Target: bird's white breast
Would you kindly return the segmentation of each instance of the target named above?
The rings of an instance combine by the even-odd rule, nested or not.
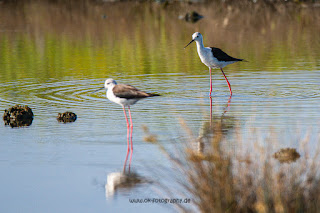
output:
[[[197,51],[202,63],[204,63],[207,67],[216,68],[222,68],[229,64],[235,63],[237,61],[220,61],[216,59],[213,55],[211,48],[207,47],[199,47],[201,46],[197,47]]]
[[[218,60],[214,57],[213,57],[212,53],[211,48],[205,47],[201,48],[197,48],[198,54],[203,64],[204,63],[206,66],[214,68],[215,67],[221,67],[218,65],[220,65]]]
[[[114,95],[114,93],[112,91],[113,87],[109,87],[107,91],[106,96],[109,100],[120,105],[125,106],[129,106],[134,104],[140,99],[130,99],[120,98]]]

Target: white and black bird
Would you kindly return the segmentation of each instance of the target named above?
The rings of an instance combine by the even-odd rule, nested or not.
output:
[[[149,93],[139,90],[136,88],[130,85],[122,84],[117,84],[117,82],[113,79],[110,78],[105,80],[104,87],[103,87],[97,90],[97,91],[103,89],[107,89],[106,96],[109,100],[122,106],[127,124],[127,146],[128,144],[127,156],[125,161],[126,163],[129,151],[129,150],[133,151],[132,137],[132,133],[133,127],[130,106],[135,104],[135,103],[141,99],[142,99],[155,96],[160,96],[159,94],[155,94]],[[127,106],[130,120],[130,124],[129,125],[128,118],[126,112],[126,108]],[[129,144],[129,136],[130,138],[130,147]],[[130,158],[130,162],[131,164],[131,160],[132,154]]]
[[[227,54],[220,49],[219,48],[211,47],[204,47],[202,34],[198,32],[196,32],[192,35],[192,39],[189,43],[189,44],[184,47],[185,48],[193,42],[195,41],[197,46],[197,51],[200,58],[203,64],[204,63],[208,68],[209,66],[210,78],[210,95],[211,97],[212,89],[212,82],[211,69],[214,68],[220,68],[224,76],[226,81],[227,81],[230,93],[230,97],[232,94],[231,86],[227,78],[222,69],[224,67],[227,65],[240,61],[244,61],[244,59],[240,59],[232,57]]]

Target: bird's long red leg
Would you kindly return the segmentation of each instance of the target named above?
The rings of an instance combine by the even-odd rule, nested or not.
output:
[[[129,169],[130,167],[132,158],[133,148],[132,136],[133,130],[132,116],[131,115],[130,106],[128,106],[128,110],[130,119],[130,137],[131,151],[129,165]]]
[[[223,74],[225,79],[227,82],[229,88],[230,94],[231,97],[232,95],[232,93],[231,86],[227,78],[222,69],[223,68],[220,68],[222,72],[222,74]]]
[[[209,94],[211,98],[212,88],[212,80],[211,67],[209,67],[210,77],[210,94]]]
[[[123,105],[123,109],[127,125],[127,152],[125,161],[124,166],[124,170],[125,172],[126,163],[127,161],[130,148],[129,141],[129,127],[130,127],[127,116],[126,111],[124,106]]]

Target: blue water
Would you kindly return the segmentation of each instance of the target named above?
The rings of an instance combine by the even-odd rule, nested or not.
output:
[[[195,138],[201,135],[204,127],[210,119],[209,79],[208,70],[200,61],[197,55],[195,45],[186,50],[182,49],[190,40],[192,32],[201,31],[206,36],[210,35],[210,17],[194,25],[177,20],[171,22],[162,20],[165,25],[156,16],[146,20],[137,15],[140,25],[136,25],[137,35],[131,33],[126,37],[127,27],[131,29],[133,24],[124,19],[117,25],[108,24],[110,31],[123,32],[119,37],[111,35],[107,32],[100,37],[90,37],[93,30],[91,21],[78,28],[85,29],[89,36],[83,40],[79,39],[76,31],[73,36],[67,38],[59,26],[55,32],[51,25],[40,32],[43,37],[32,37],[37,31],[33,28],[32,33],[24,31],[13,34],[0,25],[0,42],[15,50],[7,56],[4,50],[1,55],[3,59],[0,63],[0,112],[16,104],[29,105],[35,115],[31,127],[11,128],[3,124],[0,128],[0,187],[0,212],[153,212],[175,211],[172,204],[133,204],[128,201],[132,198],[174,198],[158,194],[156,180],[171,183],[172,179],[167,179],[157,172],[161,168],[170,173],[172,165],[158,146],[144,141],[145,135],[142,126],[147,126],[151,133],[157,135],[158,142],[170,151],[174,151],[177,145],[185,143],[186,128],[179,122],[183,119]],[[233,95],[230,100],[228,86],[219,70],[213,71],[212,121],[223,119],[231,124],[227,128],[229,141],[226,147],[232,149],[238,146],[233,134],[237,129],[244,138],[250,138],[254,128],[263,144],[263,138],[269,137],[280,147],[289,147],[299,148],[300,139],[310,132],[310,147],[317,146],[320,122],[320,79],[319,40],[315,35],[312,48],[306,44],[305,31],[293,35],[297,45],[309,47],[310,51],[295,51],[296,46],[289,42],[275,38],[277,32],[271,32],[272,43],[250,40],[251,36],[261,38],[260,31],[252,28],[243,38],[243,44],[226,42],[222,34],[217,40],[236,57],[245,58],[250,61],[227,66],[224,70],[232,86]],[[104,85],[104,79],[113,77],[119,83],[130,84],[142,90],[161,94],[161,96],[142,100],[132,107],[134,152],[131,166],[131,170],[154,183],[138,184],[130,188],[121,189],[111,196],[106,195],[105,187],[109,174],[122,171],[126,155],[126,125],[121,106],[113,103],[106,99],[104,91],[91,93]],[[78,115],[76,122],[65,124],[57,122],[56,117],[58,112],[72,111]],[[137,49],[134,53],[125,51],[121,43]],[[237,38],[237,31],[225,29],[223,32]],[[105,23],[99,19],[96,28],[102,28]],[[148,38],[148,28],[161,30],[151,32],[152,36]],[[273,45],[278,48],[283,48],[275,52],[269,49]],[[55,47],[47,52],[46,46]],[[75,55],[69,55],[73,50],[78,51]],[[34,53],[38,61],[32,61]],[[294,29],[295,23],[289,23],[292,28]],[[24,36],[28,37],[27,42],[23,40]],[[35,45],[35,50],[29,47]],[[205,44],[212,41],[207,39]]]

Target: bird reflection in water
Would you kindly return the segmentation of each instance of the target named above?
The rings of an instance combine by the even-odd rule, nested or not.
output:
[[[105,185],[105,194],[107,199],[116,195],[118,191],[124,192],[128,192],[134,188],[139,186],[144,183],[151,183],[147,179],[141,176],[136,172],[130,171],[131,163],[132,162],[129,163],[128,170],[126,170],[127,157],[126,159],[123,168],[123,172],[114,172],[107,175],[107,182]]]
[[[118,191],[125,192],[127,192],[144,183],[148,183],[151,181],[149,181],[145,178],[139,175],[138,173],[134,172],[116,172],[108,174],[107,178],[107,182],[105,185],[105,189],[106,197],[107,199],[111,197],[115,196]]]
[[[203,122],[202,126],[200,129],[198,138],[196,146],[196,150],[200,153],[204,153],[205,144],[209,144],[212,140],[215,135],[220,134],[222,135],[220,136],[226,136],[235,125],[235,118],[231,116],[227,116],[226,114],[230,109],[231,100],[232,96],[230,95],[227,102],[223,112],[220,116],[217,116],[213,115],[213,106],[212,99],[211,95],[209,98],[210,104],[210,121],[207,121]]]
[[[221,117],[223,117],[230,109],[230,107],[232,95],[230,95],[228,99],[228,101],[225,108],[224,107],[224,112],[223,112]],[[213,106],[212,102],[212,98],[213,97],[209,96],[210,106],[210,122],[212,125],[213,113],[213,108],[212,110]]]

